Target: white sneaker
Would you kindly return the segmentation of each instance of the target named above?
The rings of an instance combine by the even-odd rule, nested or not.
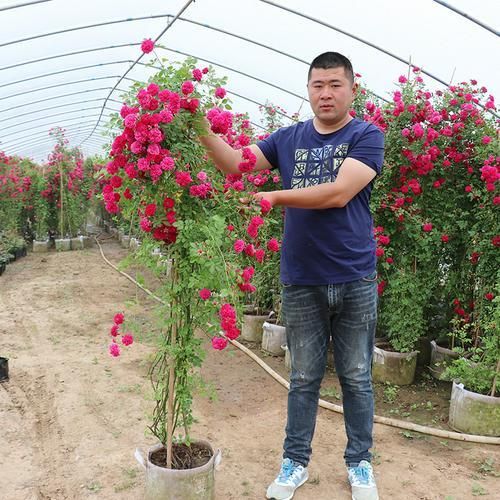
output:
[[[371,464],[368,461],[362,460],[357,467],[348,467],[348,478],[352,491],[352,500],[379,500],[379,498]]]
[[[295,490],[305,483],[308,478],[308,473],[307,468],[296,462],[290,459],[286,458],[282,461],[281,469],[277,477],[267,489],[266,498],[268,499],[283,500],[292,500]]]

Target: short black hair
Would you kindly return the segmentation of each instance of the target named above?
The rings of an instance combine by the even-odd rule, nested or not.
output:
[[[311,62],[308,73],[308,83],[311,76],[312,69],[330,69],[334,68],[343,67],[347,76],[351,82],[354,82],[354,74],[353,70],[352,65],[349,59],[343,55],[337,52],[326,52],[319,55]]]

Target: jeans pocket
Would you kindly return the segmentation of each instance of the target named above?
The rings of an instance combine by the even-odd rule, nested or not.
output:
[[[378,277],[378,275],[377,271],[373,271],[373,272],[369,274],[369,275],[362,278],[361,281],[369,283],[373,283],[377,281]]]
[[[282,287],[285,288],[289,288],[293,286],[292,284],[286,283],[282,283]]]

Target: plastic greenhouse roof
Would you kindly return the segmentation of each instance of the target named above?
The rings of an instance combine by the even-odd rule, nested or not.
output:
[[[307,64],[322,51],[335,50],[348,56],[367,87],[382,98],[389,99],[399,75],[408,73],[408,61],[432,76],[422,75],[431,89],[473,78],[495,95],[499,89],[499,29],[500,2],[493,0],[453,0],[446,2],[427,0],[354,0],[339,2],[328,0],[275,0],[147,0],[143,1],[121,0],[20,0],[0,1],[0,150],[43,161],[54,145],[48,130],[56,125],[66,129],[70,145],[80,146],[86,156],[100,152],[108,139],[101,135],[109,114],[121,108],[120,94],[135,80],[146,81],[152,70],[144,65],[150,56],[141,56],[140,43],[145,38],[156,39],[168,49],[159,49],[158,55],[177,61],[188,55],[196,57],[202,65],[212,64],[220,76],[229,76],[227,87],[235,111],[248,112],[255,123],[260,121],[259,104],[270,102],[285,109],[289,115],[298,111],[303,118],[309,116],[306,87]]]

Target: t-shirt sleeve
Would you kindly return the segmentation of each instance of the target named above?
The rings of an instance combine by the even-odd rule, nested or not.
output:
[[[365,164],[374,170],[377,174],[381,173],[384,156],[384,135],[377,127],[370,125],[364,132],[348,153],[346,157],[355,159]]]
[[[256,144],[262,152],[265,157],[274,168],[279,168],[278,154],[278,150],[277,145],[279,141],[280,133],[281,128]]]

